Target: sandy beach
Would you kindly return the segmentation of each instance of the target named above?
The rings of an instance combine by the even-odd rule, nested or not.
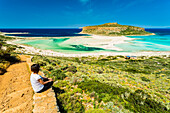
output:
[[[128,43],[124,41],[129,40],[134,40],[134,39],[123,36],[102,36],[96,35],[92,35],[90,36],[82,37],[78,37],[70,38],[70,39],[65,41],[61,43],[61,45],[64,44],[64,45],[67,44],[82,45],[88,47],[93,47],[105,49],[112,50],[121,51],[123,50],[119,48],[114,46],[115,44]]]
[[[30,34],[27,32],[16,32],[12,33],[6,32],[1,32],[1,35],[12,34]]]
[[[91,56],[96,56],[96,57],[101,55],[108,56],[114,56],[118,55],[129,56],[153,56],[164,55],[168,56],[170,55],[170,51],[159,51],[155,52],[153,51],[135,52],[99,52],[81,53],[76,54],[74,53],[63,53],[50,50],[44,50],[40,49],[25,45],[20,44],[16,44],[15,41],[17,40],[12,40],[14,41],[7,41],[8,45],[9,44],[17,45],[23,47],[22,49],[18,48],[16,50],[17,53],[33,54],[38,55],[53,56],[70,57],[74,57]],[[89,47],[98,47],[100,48],[114,50],[121,51],[122,49],[115,47],[114,44],[118,44],[129,43],[125,41],[128,40],[132,40],[134,39],[123,36],[118,36],[114,37],[109,36],[105,36],[91,35],[92,36],[80,37],[73,37],[68,40],[65,41],[60,44],[68,44],[72,43],[76,45],[82,44],[83,45]],[[59,38],[61,38],[60,36]]]

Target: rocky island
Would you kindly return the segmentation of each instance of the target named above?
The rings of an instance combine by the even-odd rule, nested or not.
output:
[[[146,32],[144,28],[132,26],[125,25],[121,25],[117,23],[106,23],[101,25],[89,26],[83,27],[82,33],[94,34],[99,35],[115,36],[130,35],[153,35],[153,33]]]

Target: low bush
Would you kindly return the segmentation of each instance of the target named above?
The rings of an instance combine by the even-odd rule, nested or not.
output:
[[[84,113],[108,113],[110,112],[100,109],[91,109],[89,110],[88,110]]]
[[[133,93],[134,92],[129,92],[129,90],[124,88],[111,86],[107,85],[108,84],[101,83],[97,81],[85,81],[87,82],[82,82],[78,84],[78,87],[86,91],[93,92],[93,91],[97,93],[98,95],[98,101],[100,102],[101,100],[105,102],[108,102],[114,99],[114,95],[119,95],[120,97],[119,101],[124,102],[126,99],[127,103],[126,101],[124,105],[125,108],[130,110],[134,112],[139,112],[143,113],[153,111],[151,112],[155,112],[159,111],[161,113],[166,112],[168,111],[166,107],[160,103],[157,102],[152,99],[151,100],[151,96],[147,94],[142,90],[137,90]],[[128,95],[126,94],[127,92],[128,94]]]
[[[74,93],[82,93],[82,90],[80,88],[76,88],[72,90],[74,91],[69,90],[71,89],[70,85],[67,81],[63,80],[62,82],[62,80],[58,80],[58,83],[55,84],[53,88],[56,94],[58,104],[60,108],[60,112],[65,113],[81,113],[85,112],[85,109],[80,99],[80,96],[79,96]],[[65,87],[65,89],[62,88]],[[60,89],[61,88],[63,89]]]
[[[84,90],[87,90],[91,92],[95,91],[95,92],[100,94],[105,93],[111,94],[114,95],[118,95],[123,93],[128,92],[128,89],[127,89],[120,87],[111,86],[104,83],[101,83],[97,81],[91,80],[92,81],[87,81],[78,83],[78,87]]]
[[[53,66],[49,65],[45,66],[45,70],[46,69],[49,71],[53,70]]]
[[[6,69],[2,68],[0,68],[0,75],[3,75],[6,71]]]
[[[76,73],[77,71],[77,67],[75,66],[72,66],[68,67],[67,71],[69,72]]]
[[[66,76],[67,75],[60,70],[60,69],[56,70],[52,70],[50,76],[52,76],[56,79],[54,80],[63,80]]]
[[[90,80],[92,81],[87,81],[78,83],[78,87],[82,89],[83,90],[91,92],[95,92],[99,95],[98,99],[100,101],[98,102],[103,101],[107,102],[114,98],[114,95],[120,95],[126,93],[124,92],[129,92],[129,90],[122,87],[117,87],[108,85],[104,83],[99,83],[101,82]]]
[[[70,93],[64,93],[59,95],[58,98],[61,102],[63,106],[65,112],[66,110],[68,113],[72,112],[77,113],[83,113],[85,111],[84,106],[83,106],[81,101],[79,101],[79,97],[75,95],[74,94],[69,92]]]
[[[7,37],[3,36],[0,35],[0,73],[1,75],[5,73],[7,68],[9,67],[9,65],[19,62],[21,60],[19,56],[18,55],[14,55],[13,53],[16,48],[16,46],[8,44],[5,43],[7,42],[3,41],[7,39]]]
[[[125,104],[125,108],[130,110],[134,112],[147,113],[166,113],[166,112],[168,113],[168,111],[166,107],[160,103],[156,102],[155,100],[151,99],[151,96],[147,94],[142,90],[136,90],[135,92],[130,94],[130,96],[125,100],[128,101],[128,102],[129,103]]]
[[[151,81],[145,77],[141,77],[142,81],[149,82]]]
[[[32,59],[34,63],[39,64],[41,66],[46,66],[47,64],[47,62],[42,60],[38,60]]]

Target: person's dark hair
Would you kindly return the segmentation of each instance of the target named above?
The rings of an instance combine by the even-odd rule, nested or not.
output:
[[[40,69],[40,68],[39,64],[33,64],[31,67],[31,71],[35,73],[38,73]]]

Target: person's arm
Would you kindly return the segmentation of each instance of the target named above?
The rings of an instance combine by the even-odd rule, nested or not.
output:
[[[48,78],[44,76],[41,78],[47,79],[48,79]]]
[[[53,81],[52,78],[48,78],[44,76],[43,77],[41,76],[43,79],[48,79]]]
[[[42,79],[38,79],[39,82],[44,85],[52,81],[50,78],[49,80],[44,82]]]
[[[44,81],[45,78],[45,80],[49,80],[53,81],[53,79],[52,78],[42,77]]]

